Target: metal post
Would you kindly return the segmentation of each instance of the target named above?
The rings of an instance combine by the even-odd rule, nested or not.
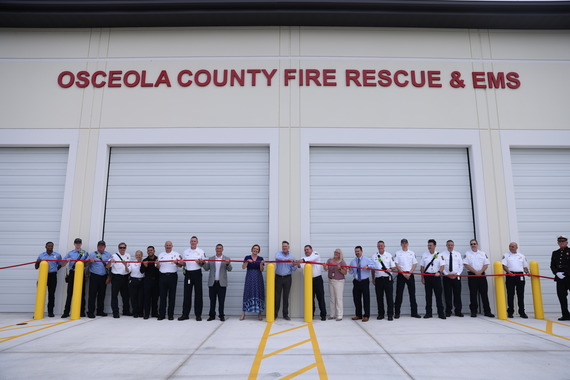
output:
[[[275,318],[275,264],[271,263],[267,265],[266,286],[266,322],[274,322]]]
[[[304,322],[311,323],[313,319],[313,286],[312,265],[310,264],[305,264],[304,269]]]
[[[71,320],[75,320],[80,318],[80,311],[83,291],[84,263],[78,260],[75,265],[75,274],[73,279],[69,279],[75,281],[73,282],[74,286],[73,290],[71,312]]]
[[[45,306],[46,295],[48,275],[49,266],[47,261],[40,261],[37,285],[36,302],[34,316],[35,320],[44,318]]]
[[[499,260],[494,263],[494,268],[495,280],[495,289],[496,295],[497,313],[498,319],[505,320],[507,319],[506,305],[505,284],[505,277],[501,275],[504,273],[502,264]]]
[[[531,278],[531,282],[533,298],[534,310],[536,320],[537,319],[544,319],[544,315],[542,295],[541,288],[540,278],[535,276],[539,276],[539,266],[537,261],[530,261],[530,272],[533,276]]]

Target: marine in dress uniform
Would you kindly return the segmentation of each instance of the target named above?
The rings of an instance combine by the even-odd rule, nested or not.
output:
[[[518,253],[518,244],[512,241],[509,245],[509,252],[505,253],[502,262],[504,271],[508,274],[515,274],[506,276],[507,302],[507,311],[509,319],[513,317],[514,309],[514,301],[515,291],[516,291],[518,306],[518,311],[521,318],[528,318],[525,312],[524,299],[525,278],[522,274],[524,273],[529,274],[528,264],[524,255]]]
[[[559,320],[562,321],[566,321],[570,320],[570,313],[568,309],[568,304],[567,295],[570,288],[570,250],[568,247],[568,239],[564,236],[559,236],[557,239],[559,249],[552,252],[550,267],[554,275],[555,275],[554,280],[556,284],[557,293],[561,308],[562,316]]]

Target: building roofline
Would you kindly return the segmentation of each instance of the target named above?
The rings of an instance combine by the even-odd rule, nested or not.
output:
[[[309,1],[297,0],[264,1],[256,0],[61,0],[0,0],[0,26],[14,28],[90,28],[113,27],[180,27],[203,26],[324,26],[347,27],[410,27],[435,28],[506,29],[570,29],[570,1],[472,1],[450,0],[313,0]]]

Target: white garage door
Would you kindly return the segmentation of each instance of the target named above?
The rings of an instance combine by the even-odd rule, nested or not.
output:
[[[199,239],[199,247],[205,250],[208,257],[214,254],[215,244],[224,244],[224,253],[234,259],[243,259],[250,251],[251,245],[258,243],[262,248],[262,256],[267,257],[269,212],[269,147],[221,147],[169,147],[111,148],[104,235],[109,252],[116,252],[118,243],[124,241],[128,246],[128,252],[132,254],[139,249],[146,255],[146,246],[151,245],[156,246],[157,254],[162,251],[166,240],[172,240],[176,251],[182,253],[189,245],[190,236],[196,235]],[[230,276],[226,301],[226,314],[241,314],[245,273],[239,263],[234,263]],[[180,276],[177,292],[176,313],[181,313],[183,291],[182,276]],[[207,295],[207,272],[204,276],[204,309],[203,314],[207,314],[209,302]]]
[[[438,243],[438,250],[445,250],[445,242],[449,239],[454,240],[458,251],[464,253],[468,248],[470,239],[475,236],[472,209],[468,155],[466,148],[384,148],[362,147],[312,147],[310,153],[310,212],[311,244],[326,258],[331,257],[335,248],[342,247],[348,264],[354,256],[354,246],[363,245],[365,255],[369,256],[376,252],[376,241],[384,240],[388,250],[393,254],[400,249],[400,239],[407,238],[419,261],[421,254],[427,250],[427,239],[434,238]],[[348,316],[354,311],[350,286],[348,282],[345,288],[345,311]],[[417,300],[421,313],[425,304],[424,291],[417,275]],[[468,288],[464,280],[463,293],[463,303],[468,311]],[[409,303],[405,295],[401,313],[409,313]],[[373,300],[371,312],[375,313],[377,303]]]
[[[35,261],[44,248],[47,241],[53,241],[58,252],[68,153],[68,148],[0,148],[0,240],[4,249],[0,253],[0,267]],[[0,312],[33,312],[35,301],[37,272],[32,265],[1,270],[0,275],[0,287],[5,290],[0,293]],[[60,282],[60,287],[64,284]]]
[[[555,238],[562,233],[566,236],[570,233],[570,176],[568,175],[570,166],[570,151],[566,149],[511,149],[511,156],[514,188],[517,214],[517,223],[519,239],[519,246],[521,253],[525,254],[529,262],[533,260],[537,261],[542,275],[552,276],[549,266],[552,251],[558,248]],[[546,312],[561,312],[553,280],[541,279],[544,308]],[[527,286],[527,310],[532,311],[531,287]]]

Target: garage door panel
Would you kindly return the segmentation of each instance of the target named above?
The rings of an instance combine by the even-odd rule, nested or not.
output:
[[[128,244],[130,253],[143,248],[146,256],[146,245],[154,245],[158,253],[163,250],[164,241],[173,240],[175,250],[181,253],[188,247],[190,237],[196,234],[199,238],[199,245],[209,257],[214,254],[217,242],[224,244],[224,253],[234,259],[240,260],[248,254],[252,245],[256,243],[262,245],[262,257],[268,245],[269,203],[269,149],[265,146],[233,147],[210,146],[206,147],[167,147],[115,148],[111,150],[107,205],[105,220],[105,238],[115,244],[123,240]],[[234,269],[229,275],[229,286],[226,301],[226,313],[231,314],[241,314],[243,287],[245,272],[239,263],[234,263]],[[180,274],[177,292],[176,313],[181,313],[183,286]],[[204,285],[207,289],[208,273],[204,273]],[[204,297],[207,306],[207,290]]]
[[[550,276],[549,264],[552,250],[557,249],[556,238],[559,234],[567,234],[570,228],[570,176],[566,175],[570,166],[570,149],[532,149],[512,148],[511,153],[511,158],[514,188],[520,251],[527,256],[528,261],[534,260],[538,262],[542,275]],[[560,311],[553,280],[541,280],[545,312],[556,312]],[[531,288],[527,286],[526,302],[532,306]]]
[[[0,240],[4,246],[0,255],[0,267],[35,261],[40,253],[45,250],[44,246],[47,241],[53,241],[58,251],[61,224],[64,190],[68,156],[68,148],[20,148],[0,148]],[[37,272],[32,265],[3,270],[0,280],[0,287],[11,290],[0,293],[0,312],[33,312],[36,289]]]
[[[366,256],[372,255],[376,250],[376,242],[382,238],[392,253],[399,249],[400,238],[408,237],[411,249],[415,249],[418,259],[426,249],[427,239],[436,238],[440,243],[439,248],[444,248],[446,239],[454,239],[458,249],[467,250],[467,243],[474,235],[467,150],[460,148],[436,148],[310,147],[310,233],[312,246],[328,260],[336,247],[343,248],[347,261],[354,257],[354,245],[362,245]],[[353,313],[351,286],[345,286],[345,311],[347,315]],[[465,281],[463,296],[464,305],[468,305],[468,289]],[[421,310],[424,300],[419,291],[417,299]],[[408,303],[404,302],[402,313],[409,313]],[[422,287],[418,277],[417,287]]]

